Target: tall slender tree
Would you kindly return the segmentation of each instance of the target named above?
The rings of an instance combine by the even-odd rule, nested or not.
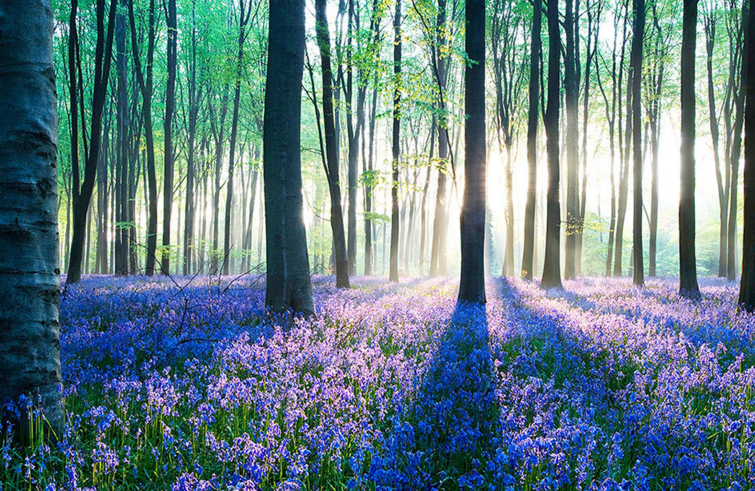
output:
[[[700,293],[697,280],[695,246],[695,158],[694,154],[695,144],[695,61],[698,0],[684,0],[683,9],[683,25],[681,59],[681,187],[679,211],[679,233],[680,295],[689,298],[700,298]]]
[[[527,141],[528,177],[527,194],[525,208],[524,238],[522,268],[521,276],[525,279],[532,280],[534,272],[535,224],[537,189],[537,134],[539,114],[540,82],[541,35],[542,15],[542,0],[534,0],[533,9],[533,21],[530,45],[529,101]]]
[[[73,212],[73,231],[68,269],[67,283],[74,284],[80,282],[84,256],[88,211],[95,184],[102,140],[102,125],[112,56],[117,0],[111,0],[109,5],[107,29],[105,25],[106,13],[106,0],[98,0],[96,4],[96,14],[97,36],[95,52],[92,107],[89,142],[85,157],[84,178],[79,189],[79,161],[72,161],[74,179]],[[79,71],[79,84],[83,83]],[[79,104],[84,102],[80,95]],[[75,18],[76,13],[72,11],[71,15]]]
[[[548,174],[546,232],[545,256],[541,283],[544,288],[561,288],[560,257],[560,204],[559,193],[560,179],[559,156],[559,101],[560,73],[559,67],[561,42],[559,28],[559,21],[558,0],[548,0],[548,29],[549,37],[548,86],[548,100],[545,118],[545,127],[547,136]]]
[[[315,314],[305,230],[303,219],[303,205],[301,163],[301,88],[303,73],[305,42],[305,0],[271,0],[269,8],[269,33],[263,140],[264,191],[267,265],[266,304],[272,311],[281,312],[289,309],[305,315]]]
[[[401,0],[397,0],[394,18],[394,85],[392,143],[392,159],[391,216],[390,266],[389,273],[389,280],[397,283],[399,279],[398,266],[399,226],[399,200],[398,195],[400,182],[399,167],[401,155],[400,140],[401,94],[401,69],[402,47],[401,24]]]
[[[323,118],[325,134],[325,151],[323,161],[328,182],[331,205],[331,225],[336,271],[336,286],[340,288],[349,288],[349,266],[347,253],[341,197],[339,162],[336,140],[333,101],[333,80],[331,64],[331,50],[329,28],[326,9],[327,5],[327,0],[316,0],[315,5],[317,43],[320,49],[323,95]]]
[[[163,229],[161,264],[161,269],[164,274],[170,274],[170,253],[172,206],[174,198],[173,193],[174,169],[174,149],[172,137],[173,121],[175,110],[175,94],[178,53],[177,33],[178,35],[176,0],[167,0],[166,13],[167,31],[167,44],[166,48],[167,60],[167,80],[165,98],[164,141]]]
[[[645,0],[634,0],[634,15],[635,15],[633,40],[631,57],[632,83],[633,153],[634,151],[633,188],[633,250],[634,268],[633,281],[636,286],[644,286],[644,271],[642,233],[643,208],[642,189],[643,164],[641,131],[643,122],[641,107],[641,91],[643,56],[643,47],[645,24]]]
[[[0,112],[0,211],[0,381],[0,401],[16,400],[23,395],[35,400],[38,395],[53,434],[62,435],[64,413],[62,405],[58,309],[59,297],[57,171],[57,126],[55,72],[53,64],[53,10],[49,0],[7,0],[2,3],[0,19]],[[0,425],[5,429],[8,422],[23,425],[29,415],[23,414],[13,422],[14,412],[2,410]]]

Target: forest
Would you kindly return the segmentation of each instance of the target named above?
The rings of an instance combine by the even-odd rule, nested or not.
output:
[[[0,405],[0,491],[124,489],[219,490],[755,490],[755,82],[755,0],[0,0]]]

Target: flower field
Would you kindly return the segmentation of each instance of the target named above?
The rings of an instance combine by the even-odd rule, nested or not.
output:
[[[735,314],[736,286],[714,280],[702,281],[703,300],[696,303],[677,298],[675,281],[651,280],[643,291],[620,279],[583,279],[565,283],[566,292],[548,293],[520,280],[489,279],[487,307],[456,307],[457,280],[408,280],[396,286],[377,279],[357,279],[355,288],[338,292],[329,277],[314,279],[318,317],[311,321],[269,318],[263,311],[264,290],[251,279],[158,280],[93,277],[65,293],[61,305],[61,350],[67,414],[66,431],[53,447],[40,442],[24,452],[0,438],[0,489],[171,489],[175,490],[430,489],[573,490],[754,489],[755,480],[755,317]]]

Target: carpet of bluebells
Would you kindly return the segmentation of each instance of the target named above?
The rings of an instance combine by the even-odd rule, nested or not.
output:
[[[23,451],[0,437],[0,490],[167,489],[177,490],[426,489],[576,490],[755,489],[755,317],[735,313],[736,284],[703,280],[703,301],[693,302],[678,298],[675,281],[651,280],[643,290],[622,279],[583,279],[565,283],[565,292],[547,292],[520,280],[489,279],[487,307],[456,306],[457,280],[407,280],[396,286],[377,279],[357,279],[352,290],[336,291],[331,277],[314,279],[318,316],[312,320],[269,317],[263,310],[264,290],[251,278],[156,280],[92,277],[65,293],[61,307],[62,361],[67,414],[65,432],[53,446],[40,442]]]

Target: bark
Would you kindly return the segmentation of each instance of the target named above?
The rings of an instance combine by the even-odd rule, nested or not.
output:
[[[700,294],[696,274],[695,240],[695,159],[694,155],[695,141],[695,93],[694,89],[695,71],[696,31],[698,0],[684,0],[681,66],[681,184],[679,214],[680,288],[680,295],[689,298],[699,298]]]
[[[547,138],[548,168],[548,178],[545,256],[541,283],[544,288],[562,288],[560,272],[560,222],[561,216],[559,194],[560,178],[559,155],[559,68],[561,39],[559,31],[558,0],[548,0],[549,61],[548,66],[548,102],[545,118],[545,125]]]
[[[116,17],[116,29],[115,33],[116,47],[116,68],[118,76],[117,85],[117,104],[116,108],[117,130],[117,137],[115,201],[115,241],[114,245],[115,275],[122,276],[128,274],[129,236],[133,231],[128,218],[128,178],[129,162],[128,139],[130,122],[128,112],[128,68],[126,54],[126,17],[122,9],[126,4],[126,0],[121,0],[121,8]]]
[[[49,0],[9,0],[3,2],[0,29],[0,127],[0,216],[0,381],[0,401],[16,400],[23,395],[35,401],[39,397],[52,439],[62,434],[64,419],[62,400],[58,312],[59,298],[59,272],[57,209],[57,127],[55,72],[53,62],[53,12]],[[31,445],[35,437],[26,422],[29,418],[25,409],[17,420],[11,411],[3,411],[0,425],[5,429],[7,423],[20,424],[19,441]]]
[[[238,129],[240,105],[241,84],[244,50],[244,44],[246,37],[246,27],[251,15],[252,0],[247,4],[244,0],[240,0],[239,9],[239,30],[234,87],[234,100],[230,141],[229,165],[227,185],[225,217],[223,270],[223,274],[228,275],[230,266],[231,238],[231,228],[233,205],[233,190],[235,163],[235,157]]]
[[[196,147],[195,143],[199,104],[201,97],[201,89],[197,91],[197,61],[196,0],[192,0],[191,33],[191,53],[189,70],[188,93],[189,117],[188,138],[187,173],[185,204],[185,218],[183,248],[184,254],[183,275],[189,275],[193,271],[194,245],[195,199],[195,183],[196,179],[195,158]]]
[[[634,164],[633,189],[634,193],[633,222],[633,248],[634,270],[633,281],[635,286],[644,286],[644,272],[642,234],[643,209],[642,192],[642,176],[643,172],[641,128],[642,124],[641,101],[641,91],[643,56],[643,46],[645,23],[645,0],[634,0],[634,8],[635,22],[633,43],[631,57],[631,62],[633,77],[632,89],[633,137]]]
[[[745,131],[744,154],[745,161],[744,172],[744,203],[743,212],[744,216],[742,266],[742,274],[739,301],[739,309],[749,312],[755,311],[755,41],[755,16],[753,12],[754,1],[750,0],[749,18],[746,27],[745,46],[742,89],[745,93]]]
[[[355,23],[354,0],[349,0],[348,5],[347,77],[346,97],[347,103],[347,132],[349,148],[348,153],[348,189],[349,193],[348,200],[349,205],[348,214],[347,246],[348,250],[348,268],[349,274],[356,274],[357,240],[357,221],[356,217],[357,199],[358,155],[360,131],[360,121],[355,130],[353,119],[353,66],[352,55],[354,32],[359,30]],[[363,110],[363,98],[360,90],[358,105],[358,112]]]
[[[96,7],[97,29],[97,36],[94,65],[94,75],[89,145],[86,157],[83,182],[80,189],[76,189],[74,197],[73,230],[68,270],[67,283],[74,284],[80,282],[82,267],[82,262],[86,237],[86,224],[89,207],[95,183],[101,147],[103,114],[107,91],[112,55],[117,0],[110,0],[107,31],[105,29],[105,0],[98,0]],[[78,173],[78,165],[73,172]],[[83,96],[79,102],[83,103]]]
[[[145,271],[148,276],[154,275],[156,262],[157,236],[157,219],[158,205],[153,126],[151,113],[152,109],[153,83],[153,65],[155,45],[155,0],[150,0],[149,7],[149,20],[148,43],[146,67],[146,74],[142,67],[138,50],[136,31],[136,24],[133,6],[133,0],[129,0],[129,14],[131,29],[131,41],[136,77],[142,97],[142,113],[144,128],[147,158],[146,162],[148,201],[147,245]]]
[[[566,47],[564,63],[564,87],[565,91],[567,175],[566,206],[565,254],[564,275],[565,279],[571,279],[575,277],[576,267],[576,236],[579,211],[579,190],[578,181],[579,161],[578,138],[578,106],[579,88],[576,61],[576,41],[574,0],[566,0],[566,6],[564,22],[564,28],[566,36]]]
[[[167,0],[166,16],[168,33],[166,50],[167,56],[167,69],[168,73],[166,89],[164,129],[164,174],[163,203],[163,230],[161,271],[165,274],[170,274],[170,242],[173,195],[174,165],[174,151],[172,139],[172,128],[175,109],[175,93],[177,62],[177,23],[176,0]]]
[[[340,185],[339,157],[337,152],[333,100],[333,81],[331,63],[331,52],[330,37],[326,10],[327,4],[326,0],[316,0],[315,8],[316,14],[317,43],[320,50],[323,94],[323,118],[325,133],[325,149],[323,162],[328,183],[331,205],[331,217],[330,221],[335,255],[336,275],[336,287],[341,288],[349,288],[349,266],[343,220],[342,199]],[[315,101],[316,113],[320,112]],[[319,113],[318,116],[318,130],[319,128]]]
[[[394,21],[394,85],[392,143],[392,177],[391,200],[392,205],[391,222],[390,261],[389,281],[398,282],[399,278],[398,267],[399,225],[399,200],[398,196],[399,186],[399,162],[401,157],[400,146],[401,82],[401,65],[402,49],[401,26],[401,0],[397,0]]]
[[[305,44],[305,5],[303,0],[271,0],[269,10],[269,27],[268,60],[266,83],[263,146],[264,184],[267,263],[266,304],[271,311],[282,312],[290,309],[295,313],[301,313],[306,316],[314,314],[314,303],[311,285],[305,228],[303,221],[303,205],[300,146],[301,102],[301,90]]]
[[[706,49],[707,59],[706,63],[708,104],[709,117],[715,174],[719,200],[719,260],[718,277],[726,277],[727,247],[728,194],[726,189],[729,183],[724,184],[720,163],[720,149],[719,124],[717,116],[713,76],[713,60],[716,32],[716,22],[715,13],[711,10],[704,15],[704,27],[706,42]]]
[[[523,255],[521,275],[525,280],[532,280],[535,267],[534,259],[535,243],[535,226],[537,187],[537,135],[539,111],[540,84],[540,60],[542,53],[541,42],[542,8],[542,0],[534,0],[533,25],[531,38],[528,123],[527,138],[528,182],[525,212]]]
[[[486,196],[486,149],[485,126],[485,0],[467,0],[466,9],[466,19],[465,50],[468,56],[475,63],[467,63],[465,70],[465,110],[467,117],[465,127],[465,183],[460,223],[461,235],[461,277],[459,291],[459,302],[486,303],[484,266],[485,248]]]
[[[440,119],[438,123],[438,157],[439,165],[438,180],[431,252],[430,276],[447,275],[447,263],[446,248],[448,207],[447,184],[447,174],[449,170],[449,146],[446,92],[449,59],[447,53],[450,40],[447,35],[447,0],[438,0],[438,12],[436,22],[437,37],[432,57],[436,62],[435,78],[438,86],[438,111]]]
[[[739,163],[740,159],[742,142],[742,132],[745,108],[745,88],[747,84],[747,73],[746,68],[749,53],[743,50],[742,57],[742,66],[739,93],[736,98],[736,112],[730,156],[731,169],[730,196],[727,243],[728,247],[727,262],[727,279],[732,282],[736,277],[737,270],[736,243],[738,200]],[[745,1],[742,11],[742,33],[746,30],[750,10]]]

